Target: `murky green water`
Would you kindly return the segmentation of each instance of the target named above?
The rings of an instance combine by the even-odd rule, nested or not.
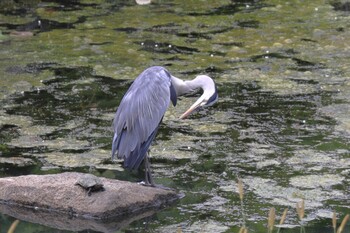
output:
[[[244,223],[251,232],[266,232],[268,210],[276,207],[277,221],[285,208],[289,208],[285,224],[296,227],[282,232],[297,232],[301,230],[295,208],[298,201],[305,200],[305,218],[302,224],[307,232],[333,232],[330,219],[334,210],[338,213],[338,224],[345,214],[349,213],[350,139],[350,45],[349,2],[312,0],[308,1],[155,1],[150,5],[138,5],[132,1],[39,1],[7,1],[0,2],[0,176],[55,173],[65,171],[83,171],[110,178],[139,181],[144,174],[127,173],[117,164],[110,163],[111,123],[118,103],[132,81],[143,69],[153,65],[165,66],[176,76],[188,80],[201,73],[209,74],[217,82],[220,100],[215,106],[201,111],[186,120],[177,119],[197,97],[182,98],[176,108],[170,107],[151,150],[152,162],[156,182],[179,190],[187,195],[176,204],[151,216],[131,223],[120,230],[131,232],[237,232]],[[48,223],[47,226],[21,221],[17,228],[18,232],[56,232],[77,231],[70,228],[57,229]],[[14,218],[3,213],[0,217],[0,232],[7,232]],[[243,181],[245,193],[242,210],[236,183],[239,176]],[[83,232],[98,231],[79,229]]]

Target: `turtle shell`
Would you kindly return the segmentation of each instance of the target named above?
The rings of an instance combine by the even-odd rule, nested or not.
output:
[[[78,185],[87,190],[96,191],[103,189],[103,184],[102,180],[98,177],[95,176],[91,174],[84,174],[83,176],[79,177],[75,184]]]

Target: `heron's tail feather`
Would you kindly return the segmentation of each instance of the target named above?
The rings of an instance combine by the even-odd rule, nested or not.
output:
[[[112,143],[112,155],[111,153],[112,160],[114,160],[115,154],[118,149],[120,141],[119,139],[118,141],[118,136],[115,132]]]
[[[145,142],[143,142],[140,146],[135,148],[135,150],[130,153],[129,156],[125,157],[124,163],[124,167],[131,170],[135,170],[138,169],[144,159],[149,148],[157,133],[158,129],[158,127],[157,127],[148,138]]]

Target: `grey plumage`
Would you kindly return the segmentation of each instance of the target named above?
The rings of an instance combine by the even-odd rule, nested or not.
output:
[[[137,77],[124,96],[118,108],[113,122],[114,134],[112,149],[112,159],[116,151],[118,151],[117,155],[119,159],[124,159],[124,167],[130,169],[137,169],[140,165],[146,154],[150,145],[156,134],[159,126],[171,100],[176,106],[176,93],[171,83],[171,76],[167,70],[161,67],[151,67],[143,72]]]
[[[112,143],[112,158],[113,160],[116,152],[119,159],[124,159],[124,167],[130,170],[137,169],[144,160],[146,164],[145,168],[146,174],[146,184],[154,185],[147,157],[147,153],[150,146],[157,133],[157,130],[171,101],[175,107],[177,99],[177,96],[185,94],[199,88],[203,89],[203,95],[179,118],[183,119],[200,107],[210,106],[218,100],[217,90],[214,81],[209,77],[205,75],[197,76],[194,80],[184,81],[173,76],[164,68],[159,66],[155,66],[147,69],[138,76],[123,97],[117,110],[113,121],[114,135]]]

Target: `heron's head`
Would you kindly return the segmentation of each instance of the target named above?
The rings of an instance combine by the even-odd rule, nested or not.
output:
[[[212,106],[218,99],[218,95],[216,86],[214,82],[209,76],[203,75],[198,75],[193,81],[193,86],[203,89],[203,93],[197,101],[184,113],[180,116],[180,120],[185,118],[198,108],[203,107]]]

